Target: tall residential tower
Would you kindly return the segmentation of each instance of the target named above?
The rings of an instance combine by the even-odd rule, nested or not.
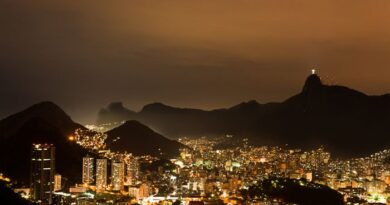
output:
[[[105,189],[107,185],[107,159],[97,159],[96,162],[96,188],[99,190]]]
[[[83,157],[82,174],[82,183],[89,185],[93,183],[94,181],[94,158],[87,155],[86,157]]]
[[[54,189],[54,184],[55,162],[55,147],[51,144],[32,144],[31,161],[31,179],[32,199],[43,204],[52,204],[52,197]]]
[[[124,162],[120,162],[112,161],[112,174],[111,181],[113,188],[114,191],[120,191],[123,189],[124,183],[124,177],[125,171]]]

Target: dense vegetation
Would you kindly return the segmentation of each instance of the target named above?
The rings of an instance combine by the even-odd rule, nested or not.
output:
[[[251,186],[247,189],[243,189],[241,192],[245,200],[262,199],[280,200],[286,203],[296,203],[302,205],[344,205],[343,196],[336,191],[329,188],[329,187],[313,183],[308,182],[305,180],[299,180],[279,178],[270,178],[262,181],[255,185]]]
[[[12,190],[7,183],[8,182],[2,181],[0,179],[0,200],[1,204],[12,205],[33,205],[33,203],[23,198],[18,194],[13,191]]]

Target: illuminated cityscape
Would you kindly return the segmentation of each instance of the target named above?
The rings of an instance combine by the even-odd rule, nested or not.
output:
[[[188,205],[199,204],[256,205],[323,204],[327,205],[358,204],[364,205],[373,204],[390,204],[390,148],[361,157],[348,157],[340,158],[331,153],[325,145],[312,149],[302,148],[286,144],[282,145],[255,145],[250,138],[228,134],[221,136],[181,137],[176,140],[169,140],[138,122],[131,121],[98,125],[78,126],[73,131],[56,144],[48,143],[32,143],[29,162],[31,168],[23,170],[24,175],[30,175],[29,186],[12,182],[12,178],[1,173],[0,182],[7,184],[20,197],[30,202],[45,205],[122,205],[139,204]],[[124,145],[128,130],[147,136],[153,136],[146,146],[131,148],[137,152],[147,150],[149,154],[133,154],[128,148],[120,152],[114,145]],[[305,84],[304,93],[308,83],[322,86],[318,76],[313,69]],[[167,149],[159,144],[153,146],[154,140],[164,143],[168,142],[169,149],[179,149],[174,154],[166,155]],[[78,154],[71,160],[63,160],[74,153]],[[73,152],[63,152],[65,145],[67,149]],[[131,140],[126,143],[140,143]],[[119,126],[110,129],[112,125]],[[77,167],[67,167],[73,164]],[[52,110],[53,104],[49,104]]]
[[[87,1],[51,0],[0,0],[0,205],[390,205],[390,0],[289,0],[285,1],[265,0],[246,1],[228,0]]]
[[[346,160],[333,159],[331,154],[323,148],[306,151],[285,146],[281,147],[264,146],[256,147],[248,145],[248,139],[243,139],[239,146],[222,149],[215,149],[218,145],[230,140],[234,137],[227,134],[227,137],[213,138],[204,137],[198,138],[182,138],[178,140],[188,147],[182,149],[179,156],[160,163],[162,159],[155,158],[148,156],[137,157],[115,153],[113,158],[95,158],[91,156],[84,157],[82,161],[82,179],[81,184],[65,189],[61,188],[61,175],[55,173],[54,163],[55,159],[54,146],[45,144],[32,144],[32,187],[31,196],[25,196],[43,204],[51,204],[54,196],[62,199],[54,204],[111,204],[113,199],[119,201],[126,197],[130,197],[129,203],[151,204],[160,203],[172,203],[178,200],[185,204],[190,204],[194,201],[213,201],[218,200],[226,204],[240,204],[249,197],[243,194],[261,181],[272,179],[282,180],[286,179],[297,180],[301,185],[318,189],[324,185],[338,191],[343,196],[343,200],[349,204],[378,203],[386,204],[390,195],[390,166],[389,162],[390,150],[384,150],[366,157]],[[285,204],[275,199],[264,196],[259,196],[251,199],[251,204]],[[107,150],[94,150],[90,144],[101,143],[99,139],[95,142],[92,141],[85,146],[102,157],[106,156]],[[159,166],[154,169],[141,169],[140,165],[149,166],[155,163]],[[111,196],[105,201],[101,196]]]

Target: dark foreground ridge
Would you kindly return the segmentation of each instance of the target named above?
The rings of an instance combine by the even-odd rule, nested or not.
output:
[[[299,180],[282,178],[270,178],[262,181],[255,185],[251,186],[247,190],[242,190],[242,194],[245,200],[253,200],[257,198],[261,198],[276,199],[281,201],[285,203],[290,203],[302,205],[344,205],[343,196],[339,193],[337,191],[333,190],[326,186],[313,183],[307,181],[303,179]]]
[[[36,204],[23,198],[18,194],[13,191],[6,182],[0,180],[0,200],[1,204],[10,205],[34,205]]]

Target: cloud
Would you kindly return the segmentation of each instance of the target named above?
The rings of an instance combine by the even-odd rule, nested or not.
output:
[[[321,74],[331,81],[357,88],[372,94],[378,94],[390,91],[389,69],[390,39],[390,5],[386,0],[369,2],[360,0],[334,1],[327,0],[313,1],[294,0],[290,1],[260,0],[256,1],[245,0],[189,1],[174,0],[160,1],[117,1],[113,2],[99,1],[5,1],[0,1],[0,46],[0,89],[2,96],[0,116],[4,116],[35,102],[48,99],[57,102],[79,120],[84,122],[92,121],[97,109],[114,100],[121,100],[138,110],[143,104],[154,101],[162,101],[173,105],[197,107],[207,109],[230,106],[243,100],[256,99],[263,102],[283,100],[300,90],[302,82],[312,66],[319,66]]]

